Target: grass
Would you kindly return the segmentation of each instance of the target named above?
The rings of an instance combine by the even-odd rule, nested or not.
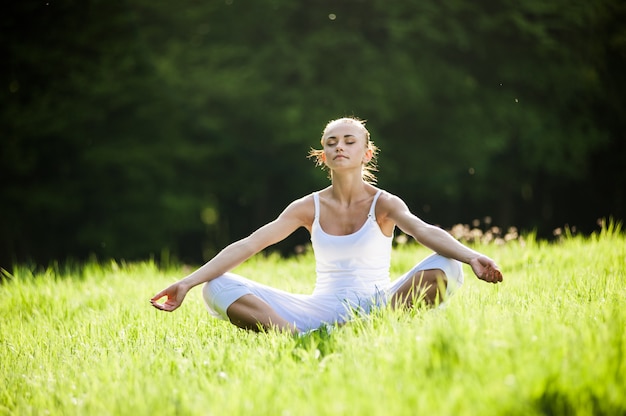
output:
[[[478,281],[466,266],[466,284],[444,308],[403,313],[386,310],[328,333],[323,331],[300,338],[278,333],[258,334],[243,331],[206,314],[198,288],[191,292],[182,308],[171,314],[155,311],[148,303],[150,296],[185,273],[181,266],[162,271],[150,262],[134,264],[89,264],[77,270],[54,268],[39,273],[16,267],[0,287],[0,415],[212,415],[562,415],[626,415],[626,312],[623,304],[626,297],[626,238],[618,227],[608,227],[591,237],[567,236],[557,243],[536,242],[531,235],[502,244],[483,244],[476,248],[497,260],[505,274],[505,283],[495,286]],[[291,259],[258,256],[237,269],[239,273],[288,290],[310,292],[314,279],[313,256],[307,254]],[[408,243],[395,249],[392,276],[397,276],[429,253],[424,249]]]

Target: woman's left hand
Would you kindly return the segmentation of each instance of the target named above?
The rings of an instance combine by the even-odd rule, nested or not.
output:
[[[485,256],[479,256],[472,259],[469,264],[472,268],[475,274],[478,278],[487,282],[495,283],[502,282],[503,278],[502,274],[497,265],[493,260]]]

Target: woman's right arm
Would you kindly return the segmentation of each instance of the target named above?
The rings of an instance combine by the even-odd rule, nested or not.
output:
[[[283,240],[302,226],[309,227],[312,216],[312,204],[305,197],[292,203],[273,221],[263,226],[247,237],[231,244],[225,248],[209,261],[192,273],[153,296],[150,301],[155,308],[166,311],[172,311],[179,307],[188,291],[196,286],[209,281],[233,269],[255,254],[269,246]],[[163,298],[168,298],[162,303],[157,302]]]

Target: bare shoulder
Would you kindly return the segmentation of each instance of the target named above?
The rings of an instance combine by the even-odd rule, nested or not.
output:
[[[299,222],[303,227],[310,228],[314,218],[315,212],[313,196],[314,195],[310,194],[295,200],[288,205],[282,213],[280,217],[286,218],[290,218]]]
[[[288,205],[287,210],[302,211],[309,211],[314,212],[314,203],[313,194],[309,194],[295,200]]]
[[[415,237],[421,234],[422,231],[430,227],[430,226],[411,212],[407,204],[399,197],[390,193],[385,192],[381,196],[381,207],[386,220],[394,223],[404,232]]]
[[[399,197],[389,192],[383,190],[378,200],[377,205],[377,213],[380,208],[380,213],[388,216],[392,216],[396,213],[408,211],[408,208],[405,202]]]

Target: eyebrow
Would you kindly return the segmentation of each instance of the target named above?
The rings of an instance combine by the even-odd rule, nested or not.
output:
[[[351,137],[357,137],[352,134],[347,134],[342,137],[346,138]],[[334,136],[330,136],[326,137],[327,141],[329,139],[336,139],[337,137],[333,135]]]

